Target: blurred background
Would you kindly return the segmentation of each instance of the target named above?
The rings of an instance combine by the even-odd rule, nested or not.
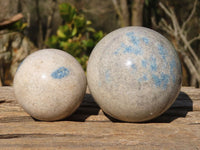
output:
[[[71,54],[80,62],[84,69],[86,69],[87,61],[90,54],[95,45],[103,36],[116,29],[121,27],[134,25],[147,27],[158,31],[171,41],[178,53],[182,63],[183,75],[183,86],[194,86],[198,88],[200,84],[200,62],[199,58],[200,54],[200,1],[198,0],[141,0],[57,0],[0,0],[0,85],[12,85],[14,75],[19,65],[27,55],[39,49],[48,48],[56,48],[66,51]]]

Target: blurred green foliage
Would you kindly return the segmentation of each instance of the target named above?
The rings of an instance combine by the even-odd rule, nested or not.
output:
[[[26,27],[27,27],[27,23],[26,23],[21,20],[18,21],[12,24],[8,27],[9,30],[14,31],[23,32]]]
[[[93,28],[91,26],[91,21],[87,20],[84,15],[79,13],[74,6],[71,5],[67,3],[59,4],[59,8],[60,14],[63,20],[63,25],[58,28],[57,33],[57,34],[50,37],[46,43],[49,47],[63,50],[69,53],[77,59],[84,69],[85,71],[88,59],[88,58],[92,50],[97,43],[104,35],[105,34],[101,31],[97,31]]]
[[[0,27],[0,30],[5,30],[6,29],[12,32],[12,31],[16,32],[14,31],[21,32],[22,33],[25,29],[27,27],[27,23],[26,23],[21,20],[17,21],[13,23],[6,25],[2,27]]]

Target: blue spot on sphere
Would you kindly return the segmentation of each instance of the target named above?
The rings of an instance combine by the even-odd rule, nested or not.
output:
[[[146,60],[142,60],[141,62],[143,67],[146,68],[147,68],[148,62]]]
[[[105,73],[105,77],[107,82],[111,81],[110,71],[108,69]]]
[[[131,67],[134,71],[137,70],[137,66],[134,64],[132,64]]]
[[[143,76],[137,80],[140,82],[145,81],[148,81],[148,78],[146,74],[143,74]]]
[[[117,50],[113,53],[116,55],[119,54],[120,48],[116,49]]]
[[[149,62],[150,62],[151,72],[153,72],[157,71],[157,65],[156,58],[153,56],[151,56]]]
[[[134,34],[134,32],[130,32],[126,34],[127,36],[133,44],[138,46],[139,44],[139,40]]]
[[[154,74],[152,74],[152,76],[154,83],[156,87],[159,87],[165,90],[166,88],[167,90],[167,86],[169,81],[169,75],[163,73],[162,72],[160,76],[158,76]]]
[[[142,38],[142,39],[145,44],[149,44],[149,39],[145,37]]]
[[[55,79],[61,79],[69,75],[70,71],[66,68],[65,67],[61,67],[59,68],[52,73],[51,76]]]
[[[165,60],[166,62],[166,57],[168,54],[167,55],[167,50],[165,49],[163,45],[159,44],[158,47],[159,54],[160,54],[164,61]]]
[[[128,46],[123,43],[121,45],[122,49],[123,47],[124,49],[123,53],[125,54],[128,53],[132,53],[136,55],[141,55],[142,53],[142,51],[140,47],[138,46],[135,48],[131,46]]]
[[[174,61],[173,59],[170,63],[170,74],[172,77],[173,83],[177,82],[176,81],[176,76],[174,72],[174,69],[178,68],[177,67],[175,59]]]

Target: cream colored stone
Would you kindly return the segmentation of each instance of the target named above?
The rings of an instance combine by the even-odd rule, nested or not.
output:
[[[25,111],[33,117],[40,120],[50,121],[59,120],[64,118],[70,115],[77,109],[81,102],[84,96],[86,89],[86,79],[85,74],[79,63],[72,56],[65,52],[60,50],[52,49],[46,49],[35,52],[27,57],[20,66],[14,77],[14,90],[16,98],[19,103],[24,109]]]
[[[87,74],[88,85],[91,93],[98,104],[106,113],[115,118],[123,121],[134,122],[140,122],[152,119],[160,115],[171,106],[180,90],[182,78],[181,65],[178,57],[174,48],[168,40],[160,34],[150,29],[142,27],[125,27],[112,32],[104,37],[95,47],[88,61]]]

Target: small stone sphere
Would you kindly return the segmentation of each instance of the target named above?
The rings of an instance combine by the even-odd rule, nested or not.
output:
[[[96,46],[93,50],[89,58],[87,69],[87,80],[90,91],[95,100],[105,113],[114,118],[122,121],[133,122],[142,122],[150,120],[160,115],[170,107],[175,100],[180,90],[182,81],[182,75],[181,64],[174,48],[168,40],[160,34],[150,29],[142,27],[125,27],[114,31],[104,37]]]
[[[86,77],[84,72],[80,64],[76,60],[76,59],[69,54],[63,51],[55,49],[43,49],[35,52],[28,56],[22,63],[18,69],[15,75],[14,80],[14,92],[17,100],[24,110],[33,117],[39,120],[48,121],[53,121],[62,119],[72,114],[79,106],[84,96],[86,89]]]

